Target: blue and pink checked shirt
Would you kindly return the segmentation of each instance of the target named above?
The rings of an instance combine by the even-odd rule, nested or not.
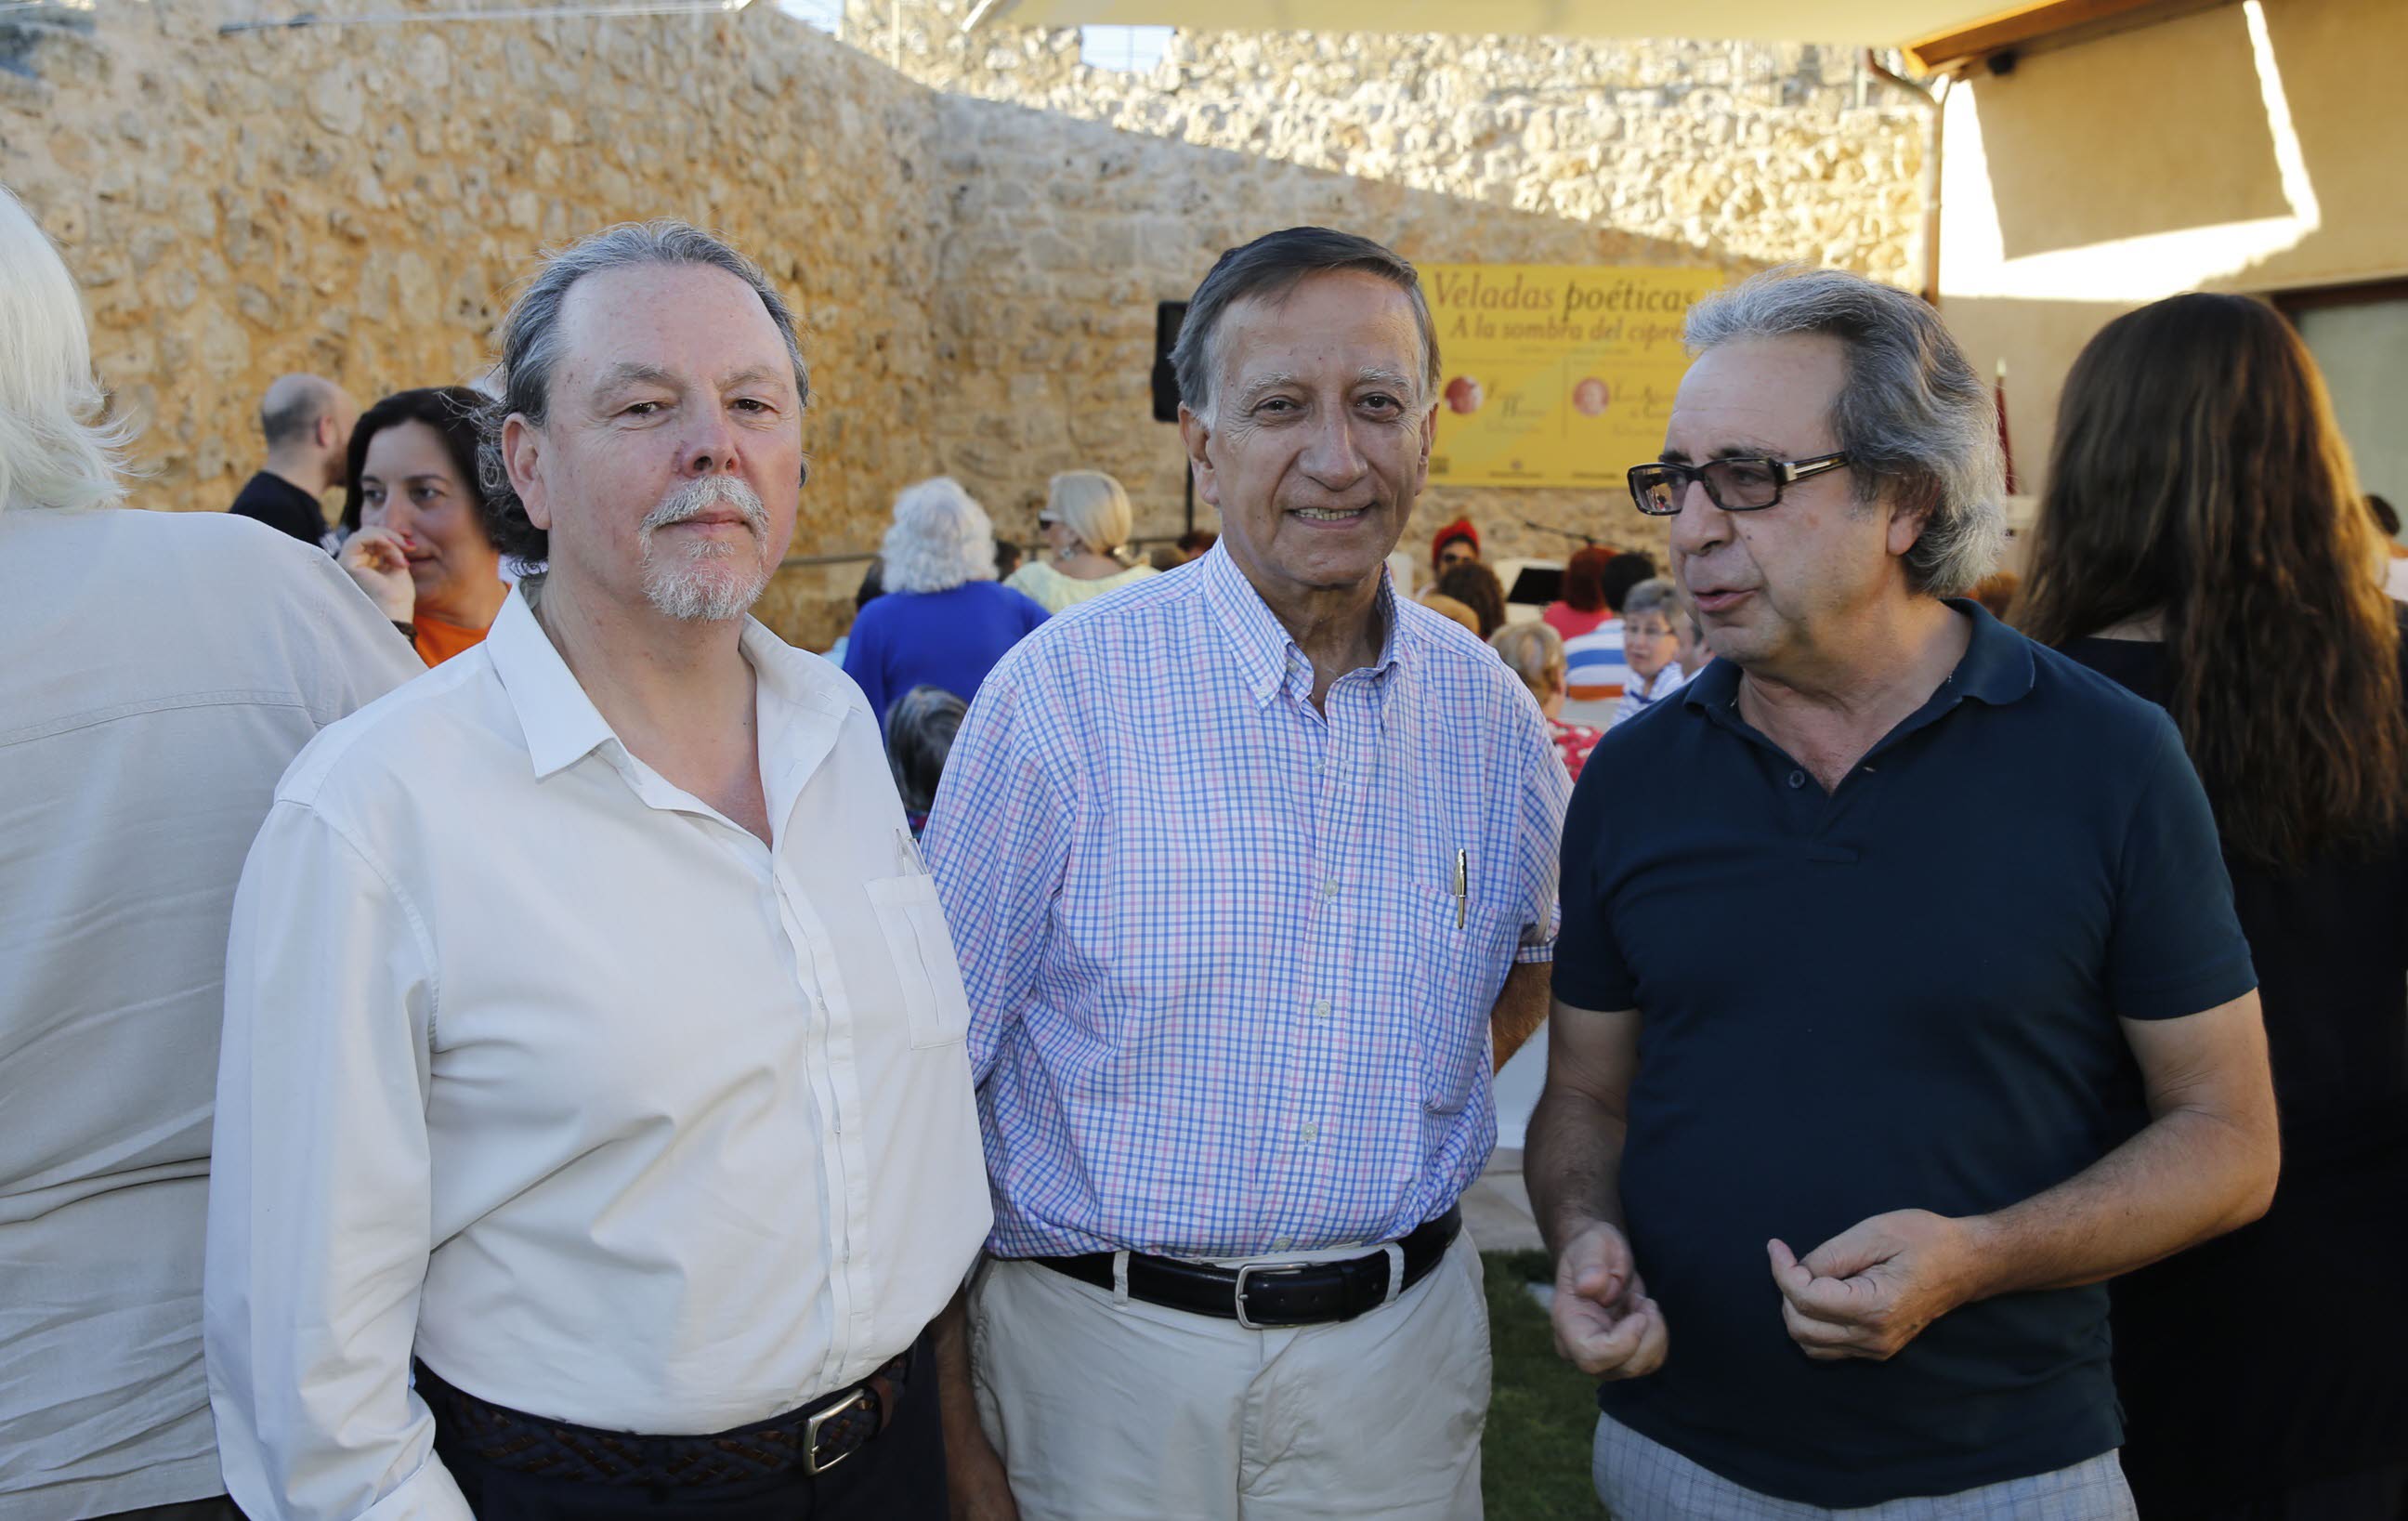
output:
[[[1450,1206],[1484,1168],[1495,1140],[1488,1016],[1512,963],[1552,957],[1557,840],[1570,783],[1535,704],[1496,655],[1459,626],[1382,590],[1388,636],[1379,663],[1339,679],[1315,710],[1311,666],[1224,549],[1195,564],[1054,618],[1013,650],[987,679],[953,748],[925,839],[973,1009],[970,1040],[996,1223],[988,1249],[1007,1257],[1128,1249],[1200,1257],[1249,1256],[1392,1240]],[[1455,891],[1459,851],[1469,891]]]

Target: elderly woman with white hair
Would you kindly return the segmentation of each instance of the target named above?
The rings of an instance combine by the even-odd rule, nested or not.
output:
[[[222,512],[126,510],[119,467],[132,430],[106,416],[75,280],[24,208],[0,187],[0,710],[10,739],[0,747],[0,944],[7,945],[0,998],[0,1515],[236,1517],[221,1471],[203,1363],[200,1295],[228,928],[240,869],[288,766],[321,728],[423,670],[407,644],[329,556],[259,522]]]
[[[941,476],[911,485],[898,495],[882,550],[883,595],[859,610],[845,649],[843,669],[860,685],[882,725],[890,705],[916,686],[933,685],[968,701],[1001,655],[1046,618],[1047,610],[1023,594],[995,582],[993,525],[986,512],[956,481]]]
[[[1054,475],[1050,481],[1048,502],[1038,519],[1051,560],[1034,560],[1014,573],[1006,584],[1033,597],[1050,612],[1059,612],[1158,573],[1151,565],[1127,566],[1115,553],[1130,539],[1134,516],[1124,488],[1114,477],[1096,471],[1069,471]]]

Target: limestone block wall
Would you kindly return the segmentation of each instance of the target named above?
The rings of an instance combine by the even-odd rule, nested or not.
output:
[[[1161,65],[1143,75],[1082,65],[1075,30],[959,30],[961,0],[855,0],[846,36],[943,92],[936,177],[953,202],[953,227],[942,249],[939,360],[968,390],[969,436],[949,433],[948,464],[1010,524],[1025,527],[1050,471],[1085,466],[1111,470],[1132,488],[1144,530],[1175,529],[1182,486],[1174,429],[1147,420],[1154,302],[1184,299],[1221,250],[1276,227],[1311,221],[1366,232],[1419,262],[1634,263],[1749,270],[1786,261],[1829,264],[1906,284],[1917,259],[1924,108],[1859,69],[1854,49],[1420,36],[1177,33]],[[1438,488],[1425,495],[1414,536],[1469,511],[1501,552],[1558,553],[1570,540],[1527,522],[1630,546],[1661,546],[1662,525],[1594,491]]]
[[[819,398],[805,425],[814,467],[794,548],[797,555],[873,550],[896,487],[941,469],[959,475],[1022,539],[1053,471],[1100,466],[1129,484],[1145,535],[1176,531],[1183,475],[1174,430],[1149,418],[1154,303],[1185,297],[1221,250],[1276,227],[1311,221],[1364,230],[1422,262],[1646,263],[1743,270],[1794,257],[1907,280],[1919,220],[1920,108],[1859,75],[1848,50],[1482,38],[1206,35],[1181,37],[1163,66],[1142,77],[1081,65],[1075,32],[959,34],[960,0],[863,6],[839,43],[760,3],[730,15],[293,27],[223,35],[219,21],[266,14],[256,0],[203,7],[140,0],[62,0],[0,15],[0,174],[56,237],[87,294],[98,367],[118,409],[142,423],[138,506],[220,509],[257,462],[255,400],[270,377],[294,368],[330,374],[365,401],[403,386],[472,380],[489,364],[498,316],[540,250],[624,219],[676,214],[713,226],[762,259],[803,315]],[[1565,529],[1624,544],[1661,545],[1661,530],[1610,493],[1443,488],[1427,494],[1412,535],[1468,510],[1499,553],[1560,552]],[[821,648],[846,624],[857,566],[782,575],[764,612],[787,638]],[[330,0],[316,15],[358,21],[440,0]]]
[[[222,509],[257,463],[256,398],[275,374],[307,368],[337,379],[365,403],[404,386],[470,380],[489,366],[500,313],[539,251],[623,220],[671,214],[718,228],[763,262],[804,319],[818,399],[805,424],[814,464],[795,552],[860,548],[896,487],[928,469],[932,289],[944,205],[921,177],[935,118],[928,91],[765,5],[724,17],[299,28],[222,36],[215,23],[236,7],[113,3],[63,24],[18,23],[0,81],[0,173],[59,243],[86,292],[98,368],[120,408],[143,423],[137,506]],[[789,638],[824,646],[851,610],[810,578],[788,579],[765,610]],[[393,0],[344,0],[319,12],[337,17],[388,9]]]

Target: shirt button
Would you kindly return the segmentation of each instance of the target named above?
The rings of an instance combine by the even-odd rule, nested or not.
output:
[[[1335,899],[1340,894],[1340,884],[1337,878],[1333,877],[1326,880],[1324,884],[1323,891],[1326,897]]]
[[[1308,1142],[1316,1141],[1318,1133],[1318,1127],[1316,1124],[1308,1122],[1301,1128],[1302,1139]]]
[[[1270,1244],[1272,1252],[1284,1252],[1288,1250],[1291,1244],[1291,1239],[1283,1236],[1275,1239]]]
[[[1807,780],[1804,771],[1794,769],[1787,778],[1788,785],[1793,789],[1802,788]]]
[[[1326,999],[1320,999],[1312,1006],[1312,1013],[1317,1018],[1328,1018],[1332,1012],[1332,1003]]]

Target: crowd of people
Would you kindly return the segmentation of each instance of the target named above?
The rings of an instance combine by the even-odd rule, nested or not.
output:
[[[1670,560],[1582,549],[1538,617],[1515,617],[1469,522],[1436,536],[1427,604],[1389,566],[1428,475],[1440,349],[1413,265],[1361,236],[1293,227],[1228,251],[1201,280],[1172,358],[1196,493],[1220,523],[1168,572],[1134,562],[1126,493],[1093,471],[1052,481],[1042,560],[1020,566],[956,481],[903,490],[839,661],[791,649],[749,616],[794,533],[810,380],[792,310],[751,258],[681,222],[619,225],[546,258],[509,310],[491,391],[408,390],[361,410],[327,381],[288,376],[262,407],[269,463],[232,514],[121,510],[126,429],[104,420],[75,283],[31,218],[0,192],[1,793],[0,1517],[408,1521],[1479,1517],[1491,1370],[1482,1265],[1458,1203],[1496,1144],[1493,1073],[1544,1023],[1548,1068],[1525,1160],[1562,1356],[1598,1382],[1590,1471],[1615,1521],[1811,1517],[2399,1521],[2408,1501],[2408,1315],[2389,1278],[2408,1239],[2408,696],[2382,538],[2298,336],[2258,301],[2186,295],[2108,323],[2069,376],[2030,559],[2003,622],[1972,597],[2000,558],[2002,475],[1990,395],[1933,310],[1911,295],[1839,271],[1770,271],[1699,302],[1661,456],[1630,466],[1628,509],[1664,522]],[[295,509],[340,484],[346,536]]]

